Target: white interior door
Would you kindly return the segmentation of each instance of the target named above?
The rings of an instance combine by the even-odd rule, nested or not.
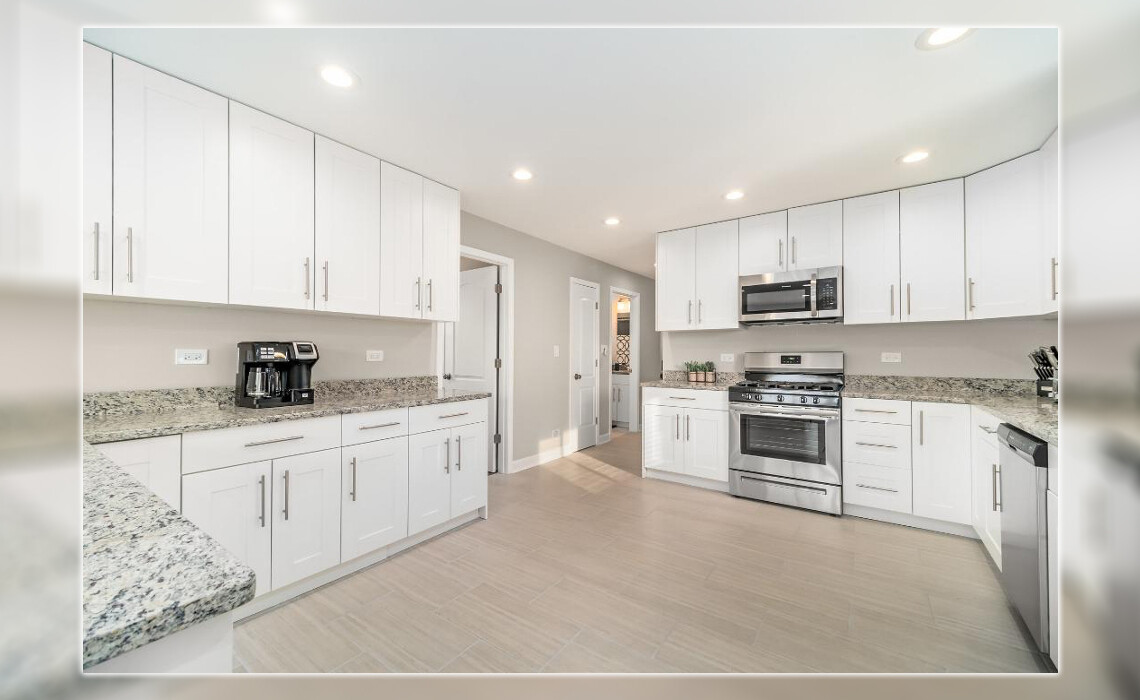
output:
[[[495,361],[497,356],[498,312],[499,295],[495,291],[498,280],[498,268],[493,265],[460,272],[459,320],[444,326],[444,388],[466,391],[491,392],[492,398],[488,405],[488,439],[494,439],[498,401]]]
[[[599,287],[590,283],[573,280],[571,284],[571,337],[570,341],[571,431],[566,443],[572,452],[597,444],[598,422],[597,397],[598,385],[599,317]]]

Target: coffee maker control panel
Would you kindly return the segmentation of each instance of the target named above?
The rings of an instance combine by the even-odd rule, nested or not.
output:
[[[294,341],[292,344],[294,359],[299,360],[317,360],[318,356],[316,347],[314,343],[307,341]]]

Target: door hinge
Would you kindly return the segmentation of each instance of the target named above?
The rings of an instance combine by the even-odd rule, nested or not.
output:
[[[598,424],[599,422],[599,420],[597,416],[595,418],[595,424]]]
[[[503,285],[500,283],[496,283],[494,287],[494,292],[497,294],[502,294],[503,292]]]
[[[497,369],[501,369],[502,367],[502,359],[497,357],[494,361],[494,368]]]
[[[599,309],[599,303],[597,302],[595,302],[595,309]]]
[[[502,438],[501,434],[497,433],[493,436],[493,444],[497,445],[502,443]]]

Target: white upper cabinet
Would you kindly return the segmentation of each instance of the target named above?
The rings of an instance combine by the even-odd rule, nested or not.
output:
[[[318,135],[315,148],[315,259],[316,287],[315,302],[318,310],[374,315],[380,313],[380,200],[381,160]]]
[[[843,227],[842,200],[788,209],[788,270],[795,270],[843,265]]]
[[[696,252],[696,229],[690,228],[658,234],[656,249],[656,331],[686,330],[693,327],[696,290],[694,257]]]
[[[787,210],[743,218],[739,220],[739,276],[746,276],[784,271],[788,270],[787,264],[789,251],[788,246],[788,213]]]
[[[83,247],[83,291],[89,293],[112,294],[111,254],[112,250],[112,53],[84,42],[83,47],[83,220],[82,225]]]
[[[1042,309],[1043,313],[1056,312],[1059,307],[1060,286],[1059,247],[1059,174],[1058,131],[1054,132],[1040,149],[1041,159],[1042,189],[1042,225],[1041,229],[1042,243],[1042,261],[1047,264],[1048,278],[1047,289],[1044,290],[1044,301]]]
[[[900,207],[898,190],[843,200],[844,324],[896,323],[900,318]]]
[[[227,99],[119,56],[113,56],[114,209],[113,290],[115,295],[221,303],[227,302],[228,266],[228,158]]]
[[[457,190],[430,180],[424,180],[423,189],[423,275],[425,288],[422,318],[439,321],[457,321],[459,302],[460,216],[460,198]]]
[[[1044,223],[1044,155],[1038,151],[1004,163],[966,178],[966,240],[969,318],[990,318],[1041,314],[1049,310],[1052,251],[1045,250]]]
[[[971,407],[967,404],[955,404],[912,402],[912,439],[913,513],[918,516],[970,526],[972,520],[971,433],[970,427]]]
[[[900,252],[901,280],[900,313],[903,322],[961,320],[965,319],[963,179],[954,179],[900,190]]]
[[[230,303],[300,309],[314,309],[313,271],[314,140],[311,132],[235,102],[230,102]]]
[[[738,220],[733,220],[697,227],[696,232],[695,281],[695,327],[701,329],[734,329],[739,327],[739,279],[733,272],[738,269]]]
[[[424,177],[383,161],[381,169],[380,313],[385,316],[422,319],[425,294],[423,275],[423,221]]]

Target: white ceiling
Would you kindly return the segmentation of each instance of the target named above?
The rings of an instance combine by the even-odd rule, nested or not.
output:
[[[960,43],[937,51],[918,51],[913,44],[921,29],[635,29],[440,29],[129,29],[86,29],[88,40],[461,189],[464,210],[630,270],[653,276],[653,232],[963,175],[1037,148],[1057,125],[1057,33],[1055,29],[980,29]],[[359,86],[344,92],[321,82],[316,69],[327,62],[338,62],[360,75]],[[929,149],[932,157],[919,165],[901,166],[895,158],[916,147]],[[522,165],[536,174],[530,183],[515,182],[509,173]],[[722,194],[735,187],[746,192],[742,200],[726,202]],[[620,227],[603,226],[606,216],[621,217]]]

